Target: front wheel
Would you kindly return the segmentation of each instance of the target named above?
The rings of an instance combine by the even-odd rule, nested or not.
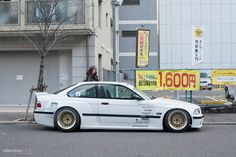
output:
[[[182,132],[188,129],[189,128],[190,120],[189,114],[185,111],[184,110],[176,109],[174,110],[169,111],[165,117],[165,125],[168,130],[172,132]]]
[[[54,117],[54,124],[57,129],[61,131],[67,132],[71,132],[76,130],[79,127],[80,123],[80,118],[78,114],[74,109],[70,108],[61,108],[63,109],[59,109],[56,113]]]

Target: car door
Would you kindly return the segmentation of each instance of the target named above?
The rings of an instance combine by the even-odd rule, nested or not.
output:
[[[146,101],[133,91],[126,87],[121,85],[108,84],[104,84],[102,85],[98,85],[98,91],[100,99],[99,98],[98,106],[98,110],[100,123],[101,125],[110,126],[122,126],[139,127],[137,126],[144,127],[148,127],[149,123],[149,119],[144,115],[147,113],[147,109],[151,107],[152,108]],[[153,114],[150,111],[153,111],[149,109],[149,113],[149,114]]]
[[[98,104],[99,98],[98,100],[97,84],[86,84],[77,87],[67,93],[68,97],[69,97],[68,101],[70,101],[70,103],[79,113],[82,117],[80,118],[84,118],[84,124],[89,125],[93,125],[97,123],[98,123],[98,117],[96,116],[98,113]]]

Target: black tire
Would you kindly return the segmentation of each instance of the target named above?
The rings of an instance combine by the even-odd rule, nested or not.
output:
[[[56,128],[61,131],[66,132],[71,132],[77,130],[79,128],[81,120],[80,121],[80,117],[79,115],[74,109],[70,108],[66,107],[68,108],[62,108],[58,110],[55,114],[54,119],[54,124],[55,128]]]
[[[189,127],[190,122],[190,118],[189,114],[185,111],[180,109],[176,109],[169,111],[166,115],[164,121],[165,126],[169,131],[174,132],[182,132],[188,129]]]
[[[230,96],[228,88],[226,86],[225,91],[225,97],[226,99],[230,99],[231,96]]]

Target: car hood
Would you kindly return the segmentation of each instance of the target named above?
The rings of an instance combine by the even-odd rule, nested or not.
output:
[[[190,109],[194,109],[199,108],[199,106],[194,104],[182,101],[169,99],[161,98],[155,98],[157,99],[150,100],[152,104],[156,105],[160,107],[168,107],[175,108]]]

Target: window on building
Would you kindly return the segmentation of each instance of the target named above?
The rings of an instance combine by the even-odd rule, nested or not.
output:
[[[124,0],[122,5],[140,5],[140,0]]]
[[[19,4],[18,0],[15,0],[10,2],[10,0],[0,0],[0,2],[4,2],[2,3],[0,3],[0,25],[13,24],[19,24],[19,13],[18,15]]]
[[[109,15],[110,14],[106,13],[106,27],[108,27],[108,23],[110,22],[109,19]]]
[[[98,20],[98,24],[101,29],[102,27],[102,0],[99,0],[98,3],[98,17],[99,15]]]
[[[136,37],[136,31],[122,31],[122,37]]]

